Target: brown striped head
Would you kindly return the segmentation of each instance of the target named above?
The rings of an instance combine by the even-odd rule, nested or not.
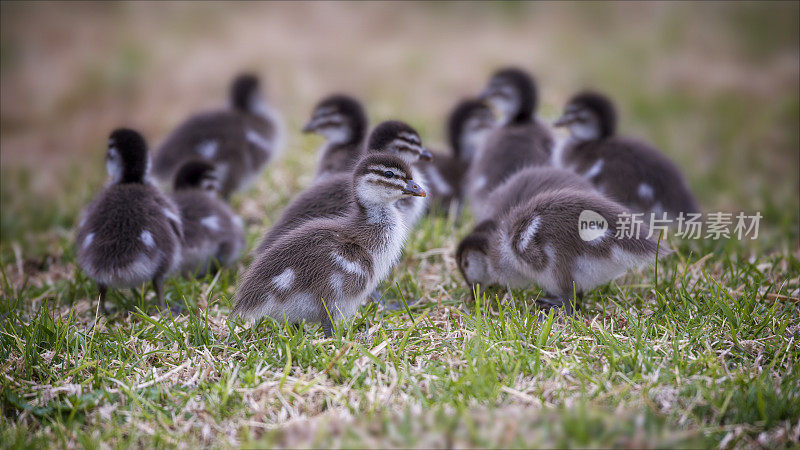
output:
[[[421,160],[432,161],[433,155],[423,145],[420,137],[416,130],[404,122],[398,121],[385,121],[376,126],[371,133],[368,142],[367,148],[369,153],[387,153],[395,155],[399,157],[407,164],[413,164]]]
[[[360,160],[353,174],[356,196],[362,205],[379,203],[390,204],[402,198],[414,196],[425,197],[426,193],[423,187],[413,180],[408,165],[398,157],[387,153],[375,153],[367,155]]]

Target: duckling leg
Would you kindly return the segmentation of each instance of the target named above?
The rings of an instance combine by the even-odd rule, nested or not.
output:
[[[108,313],[106,312],[105,302],[107,293],[107,286],[103,284],[98,283],[99,299],[99,304],[100,312],[104,314]]]
[[[560,296],[549,294],[545,297],[537,299],[536,303],[540,308],[538,318],[540,322],[547,320],[550,309],[555,311],[556,315],[562,315],[565,317],[573,315],[576,310],[579,309],[577,301],[583,298],[583,294],[579,293],[576,298],[567,298]]]
[[[321,322],[322,330],[323,328],[324,336],[327,338],[331,338],[333,335],[334,330],[333,325],[329,318],[325,317]]]

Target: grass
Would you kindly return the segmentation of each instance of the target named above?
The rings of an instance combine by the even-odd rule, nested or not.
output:
[[[628,9],[600,7],[558,10],[558,20],[535,21],[553,11],[504,2],[479,17],[495,24],[488,35],[512,51],[535,49],[528,64],[543,78],[542,115],[555,117],[564,98],[585,78],[611,91],[620,106],[622,131],[650,139],[682,166],[706,210],[763,212],[758,241],[667,241],[676,252],[652,268],[629,274],[586,295],[582,311],[569,319],[538,322],[532,309],[538,291],[481,290],[476,301],[461,280],[453,257],[455,246],[473,224],[468,212],[461,220],[431,215],[412,233],[400,263],[381,287],[392,301],[422,300],[396,312],[367,305],[330,340],[315,325],[299,330],[268,319],[251,326],[226,321],[237,279],[249,260],[198,281],[173,277],[166,284],[167,301],[185,304],[186,313],[175,318],[158,316],[150,286],[110,293],[117,312],[107,317],[96,314],[96,286],[76,266],[72,232],[78,212],[103,184],[102,151],[110,120],[131,117],[155,138],[197,105],[183,99],[209,98],[209,78],[226,80],[217,67],[201,72],[191,50],[169,59],[154,42],[193,42],[212,25],[227,42],[232,66],[250,61],[238,53],[255,30],[281,30],[281,21],[262,24],[282,14],[223,13],[207,5],[194,23],[184,8],[162,14],[182,16],[179,26],[146,28],[146,36],[133,33],[123,7],[99,10],[100,22],[118,26],[120,36],[96,42],[96,54],[62,73],[54,87],[40,90],[53,103],[10,100],[17,89],[25,94],[26,56],[39,34],[13,34],[11,18],[28,10],[3,4],[3,164],[0,179],[0,447],[196,447],[368,447],[797,447],[800,443],[800,277],[798,173],[798,110],[797,69],[784,74],[780,60],[788,48],[796,62],[796,5],[672,6],[638,11],[647,32],[609,33],[627,19]],[[362,83],[373,123],[396,114],[420,128],[426,143],[436,141],[442,114],[458,94],[449,85],[476,90],[497,62],[493,46],[474,46],[474,68],[448,65],[449,52],[461,52],[458,38],[475,18],[468,8],[434,4],[429,10],[368,5],[360,12],[378,22],[388,14],[412,25],[408,38],[422,40],[401,49],[399,76],[376,63],[355,71],[332,63],[325,66],[325,89],[349,76]],[[282,86],[292,148],[247,191],[234,197],[233,207],[245,217],[250,248],[292,195],[308,183],[319,141],[295,132],[321,91],[294,84],[290,72],[277,72],[272,86]],[[393,43],[378,32],[352,27],[358,37],[347,44],[368,55]],[[302,73],[306,33],[275,59]],[[176,100],[159,81],[186,66],[192,75]],[[318,28],[352,20],[336,7],[305,19]],[[682,71],[706,59],[705,46],[721,50],[687,82]],[[163,19],[145,7],[131,6],[144,28]],[[94,30],[93,10],[81,14],[81,28]],[[604,47],[590,47],[586,37],[602,31]],[[418,88],[409,93],[386,81],[399,79]],[[62,152],[38,153],[57,137]],[[44,21],[56,7],[30,14]],[[293,15],[291,5],[268,6]],[[587,21],[603,21],[604,26],[583,28]],[[621,70],[633,61],[637,72]]]

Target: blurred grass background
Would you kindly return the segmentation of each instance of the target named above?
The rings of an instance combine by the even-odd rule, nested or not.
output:
[[[2,3],[0,142],[2,174],[2,252],[7,255],[13,242],[29,255],[52,253],[53,236],[68,236],[77,212],[97,190],[105,178],[103,156],[107,133],[119,124],[140,128],[154,148],[187,114],[225,104],[229,79],[244,68],[262,75],[270,100],[284,113],[291,136],[283,159],[267,169],[279,188],[258,186],[238,199],[253,222],[274,217],[282,201],[308,183],[319,139],[299,135],[298,129],[319,97],[334,91],[348,91],[364,101],[373,122],[396,117],[418,126],[427,144],[443,142],[443,123],[450,108],[459,98],[476,93],[495,68],[516,63],[535,73],[540,85],[540,116],[552,121],[573,91],[590,86],[610,93],[621,112],[621,133],[651,140],[682,167],[706,211],[763,211],[761,248],[798,249],[799,124],[798,2],[672,3],[366,3],[68,3]]]

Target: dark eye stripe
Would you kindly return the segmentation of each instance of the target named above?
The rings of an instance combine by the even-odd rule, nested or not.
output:
[[[394,178],[403,179],[403,180],[407,180],[409,179],[408,175],[399,169],[395,168],[391,169],[391,170],[394,174]],[[369,173],[375,174],[385,178],[386,177],[385,172],[387,171],[383,170],[372,169],[368,171],[370,172]]]
[[[402,189],[402,186],[389,182],[382,180],[370,180],[371,183],[382,185],[390,188],[397,189]]]

